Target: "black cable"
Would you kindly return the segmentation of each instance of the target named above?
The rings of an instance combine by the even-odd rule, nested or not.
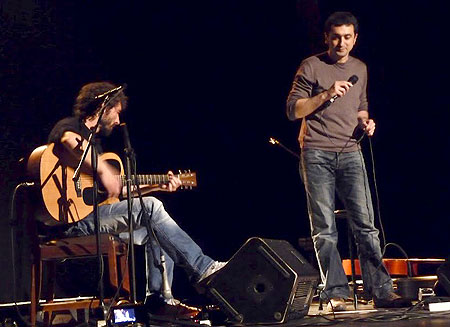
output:
[[[338,153],[337,156],[338,157],[341,155],[344,150],[353,146],[356,144],[357,146],[361,142],[365,135],[365,133],[363,133],[361,137],[357,140],[355,144],[351,144],[350,146],[347,146],[348,144],[352,138],[352,136],[349,137],[346,142]],[[319,122],[321,126],[323,131],[326,135],[328,139],[333,145],[337,146],[337,144],[335,144],[327,132],[325,128],[325,125],[322,118],[323,118],[323,114],[326,108],[323,108],[321,112],[319,118]]]
[[[374,313],[370,313],[366,316],[362,317],[350,318],[347,317],[343,318],[331,318],[324,315],[307,315],[304,319],[288,321],[282,325],[286,327],[327,326],[337,325],[343,323],[346,325],[353,323],[364,323],[364,326],[372,323],[378,325],[381,323],[394,322],[406,320],[438,318],[444,318],[448,319],[450,316],[450,312],[430,312],[426,311],[422,312],[411,312],[410,309],[403,310],[389,311],[385,310]],[[278,325],[267,325],[267,327],[275,327]],[[319,319],[322,319],[326,321],[316,321]],[[237,324],[232,326],[238,326]]]
[[[412,271],[408,256],[401,246],[395,243],[386,243],[386,237],[381,215],[380,197],[379,196],[377,179],[376,178],[375,163],[372,142],[369,136],[370,161],[371,160],[372,173],[374,186],[376,207],[377,216],[381,234],[382,242],[382,254],[379,266],[375,269],[378,270],[383,264],[383,259],[388,246],[394,246],[398,248],[402,253],[407,260],[408,276],[411,276]],[[299,160],[299,156],[295,155],[293,151],[290,150],[283,145],[278,141],[271,138],[270,143],[279,145],[290,153],[294,155]],[[347,141],[345,145],[341,149],[337,155],[337,158],[347,147],[347,145],[351,138],[351,136]],[[356,144],[360,144],[366,134],[365,133],[357,140]],[[324,128],[322,121],[323,110],[320,117],[321,127]],[[359,151],[361,158],[362,163],[364,163],[364,159],[360,149]],[[366,199],[366,204],[369,209],[369,202],[372,199]],[[334,144],[325,130],[324,131],[327,136],[333,144]],[[365,189],[370,186],[365,185]]]
[[[393,246],[398,248],[406,259],[408,276],[411,276],[412,273],[411,264],[409,261],[409,257],[404,249],[400,245],[391,242],[387,243],[385,232],[381,215],[381,210],[379,194],[375,168],[375,163],[372,142],[369,136],[369,144],[371,163],[372,169],[372,173],[374,185],[375,197],[377,211],[378,221],[380,228],[381,235],[382,239],[382,253],[380,265],[375,269],[377,270],[381,267],[383,258],[384,258],[388,246]]]
[[[111,304],[108,308],[106,315],[106,321],[110,321],[109,320],[111,316],[111,310],[113,306],[114,303],[116,302],[120,295],[120,292],[123,286],[124,280],[123,276],[124,276],[125,273],[126,272],[121,270],[121,280],[113,297],[111,300]],[[124,269],[127,269],[129,256],[130,248],[131,247],[127,246],[127,250],[126,257],[125,265]]]
[[[328,294],[324,289],[319,289],[319,287],[314,287],[315,289],[321,293],[325,293],[324,294],[327,299],[327,302],[331,304],[330,305],[332,309],[333,318],[336,319],[335,312],[333,305],[331,301],[331,297]],[[320,294],[319,297],[319,301],[321,301],[322,300]]]
[[[153,227],[151,224],[151,218],[153,214],[153,205],[149,213],[143,201],[143,197],[138,180],[137,167],[136,159],[134,155],[131,156],[132,170],[132,179],[133,185],[138,196],[139,201],[141,206],[141,210],[138,215],[139,219],[144,219],[148,231],[150,231],[151,235],[148,235],[150,241],[155,243],[156,247],[160,249],[160,256],[162,252],[162,249]],[[157,259],[156,253],[153,253],[155,264],[159,269],[162,269],[160,262]],[[117,291],[115,297],[112,299],[116,299],[122,286],[123,279]],[[107,317],[110,318],[111,314],[111,305],[107,312]],[[131,246],[135,245],[128,243],[128,253]],[[133,208],[134,197],[132,197],[132,206]],[[134,223],[134,218],[130,223]],[[152,246],[152,249],[155,249],[155,246]],[[111,303],[115,303],[112,300]],[[129,237],[129,242],[131,240]],[[128,255],[127,258],[128,261]]]
[[[133,156],[133,166],[134,186],[135,186],[139,201],[141,206],[141,210],[139,214],[142,218],[142,215],[146,224],[147,230],[151,232],[151,235],[148,235],[150,240],[155,243],[156,247],[160,249],[159,257],[161,257],[162,249],[153,226],[151,224],[151,218],[153,215],[153,204],[151,209],[151,213],[148,212],[143,200],[143,196],[140,188],[140,184],[137,181],[137,167],[135,158]],[[157,257],[154,252],[154,257],[155,265],[160,269],[162,269],[161,263],[157,259]]]
[[[15,249],[16,246],[15,241],[15,228],[17,225],[17,219],[15,219],[15,213],[16,197],[17,191],[21,188],[34,186],[34,182],[24,182],[19,184],[15,187],[11,198],[10,209],[10,226],[11,226],[10,230],[11,252],[11,257],[12,265],[11,263],[13,282],[13,301],[15,309],[19,317],[27,326],[31,326],[31,322],[24,318],[20,312],[19,307],[17,301],[17,292],[16,269],[15,260],[16,256]]]
[[[386,243],[386,239],[385,232],[383,224],[381,217],[381,211],[379,194],[378,190],[378,186],[376,177],[375,164],[373,149],[373,148],[370,136],[368,139],[369,141],[370,157],[371,159],[372,173],[374,185],[375,196],[377,211],[378,220],[382,237],[383,242],[382,243],[384,248]]]
[[[120,292],[123,286],[123,281],[124,283],[123,277],[124,273],[122,270],[122,278],[120,283],[116,291],[116,292],[111,301],[111,305],[109,306],[107,311],[106,314],[106,321],[108,321],[109,320],[111,316],[112,310],[111,310],[113,305],[120,295]],[[136,162],[134,153],[133,153],[130,158],[131,159],[132,169],[132,178],[133,186],[137,188],[138,190],[139,195],[140,191],[137,181]],[[129,266],[128,265],[128,262],[130,250],[131,246],[134,246],[134,244],[131,244],[131,237],[129,237],[128,240],[126,263],[125,267]],[[131,207],[133,207],[134,198],[132,196],[131,199]],[[134,219],[131,220],[133,221],[128,222],[129,224],[134,223]],[[134,226],[133,226],[133,232],[134,230]]]
[[[100,257],[100,262],[99,267],[100,265],[100,270],[98,273],[98,279],[97,286],[97,290],[100,290],[101,285],[103,285],[104,281],[104,259],[102,254]],[[102,308],[104,312],[105,310],[106,305],[104,302],[104,297],[103,295],[102,303],[100,303],[100,304]],[[88,310],[90,310],[92,309],[93,299],[92,299]],[[100,249],[97,250],[100,251]],[[100,229],[100,226],[99,227]]]

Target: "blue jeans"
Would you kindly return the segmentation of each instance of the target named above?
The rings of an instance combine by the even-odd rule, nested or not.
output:
[[[335,208],[335,195],[337,195],[344,205],[347,211],[348,219],[357,246],[365,292],[380,299],[393,290],[392,281],[381,260],[381,252],[378,231],[374,225],[374,216],[369,185],[363,157],[361,151],[339,153],[312,149],[303,149],[301,154],[300,173],[305,186],[311,229],[311,233],[318,261],[324,290],[321,295],[322,299],[333,298],[345,298],[349,297],[348,281],[343,269],[341,259],[337,248],[338,236],[334,212]]]
[[[153,197],[145,197],[143,200],[149,214],[152,226],[157,236],[166,260],[167,273],[170,285],[172,284],[174,264],[178,265],[184,268],[192,281],[198,280],[201,276],[213,262],[211,258],[203,254],[201,249],[176,223],[165,210],[162,202]],[[157,266],[159,265],[159,249],[152,248],[147,229],[147,223],[140,213],[141,209],[140,201],[137,199],[133,199],[132,211],[136,224],[134,234],[134,243],[138,245],[145,245],[146,249],[146,257],[147,295],[160,292],[162,284],[162,280],[160,271]],[[100,233],[111,233],[119,236],[121,239],[128,240],[129,236],[128,229],[128,217],[127,200],[109,205],[103,205],[99,207],[100,227]],[[69,236],[91,235],[95,234],[93,214],[92,213],[84,219],[78,222],[65,233]],[[155,258],[154,252],[156,255],[156,263]]]

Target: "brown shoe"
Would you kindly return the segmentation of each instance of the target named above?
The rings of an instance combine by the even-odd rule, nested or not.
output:
[[[345,299],[343,298],[332,298],[328,303],[327,307],[327,311],[330,312],[337,312],[344,311],[346,310],[346,306]]]
[[[166,304],[155,310],[154,314],[160,316],[168,316],[172,318],[181,319],[193,319],[201,312],[201,308],[193,307],[179,302],[176,304]]]
[[[390,292],[385,296],[381,298],[374,297],[373,300],[375,309],[376,308],[400,308],[409,307],[412,305],[411,301],[405,299],[393,292]]]
[[[144,305],[148,313],[157,316],[166,316],[171,318],[182,319],[191,319],[197,316],[201,312],[201,308],[189,306],[180,302],[179,300],[173,299],[168,303],[164,302],[162,298],[157,295],[147,297]]]

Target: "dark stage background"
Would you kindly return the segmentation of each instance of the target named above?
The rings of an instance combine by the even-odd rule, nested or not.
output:
[[[445,81],[449,72],[446,51],[448,23],[443,1],[363,1],[277,0],[221,1],[70,1],[2,0],[0,4],[0,188],[0,302],[12,301],[12,283],[9,226],[10,200],[13,188],[23,177],[19,160],[46,141],[47,134],[56,121],[70,114],[74,97],[80,87],[87,82],[105,80],[128,84],[129,108],[124,115],[138,159],[139,172],[160,173],[168,170],[191,169],[197,172],[199,187],[194,190],[162,195],[161,199],[180,225],[214,258],[226,260],[251,236],[286,239],[296,246],[298,238],[310,235],[304,193],[297,171],[297,159],[281,149],[269,144],[268,137],[274,137],[296,152],[299,122],[289,122],[285,115],[285,102],[293,76],[301,59],[323,49],[322,26],[324,19],[335,10],[350,10],[359,18],[361,26],[359,41],[354,54],[369,64],[369,105],[378,126],[373,145],[382,217],[388,242],[399,243],[411,257],[446,257],[449,253],[449,183],[448,88]],[[26,256],[19,263],[19,298],[27,298]],[[121,135],[117,132],[108,143],[109,150],[122,151]],[[26,241],[19,238],[15,245],[21,254]],[[387,256],[400,257],[398,250],[390,249]],[[369,155],[367,139],[363,150]]]

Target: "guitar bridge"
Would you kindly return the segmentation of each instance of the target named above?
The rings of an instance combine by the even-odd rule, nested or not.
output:
[[[82,197],[82,193],[81,186],[80,178],[79,178],[75,181],[74,182],[74,187],[78,198]]]

